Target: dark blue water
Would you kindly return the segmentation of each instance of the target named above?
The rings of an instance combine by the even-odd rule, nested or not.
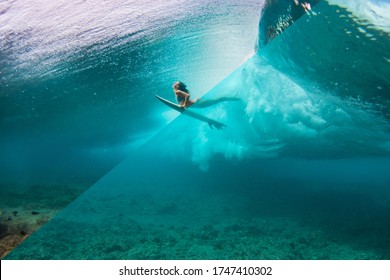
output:
[[[192,19],[163,17],[163,23],[117,38],[100,38],[97,45],[89,45],[55,65],[54,69],[29,78],[40,83],[26,85],[10,66],[1,81],[10,81],[2,101],[12,104],[4,112],[3,127],[9,131],[3,138],[4,147],[19,149],[19,157],[13,151],[3,158],[14,164],[3,164],[24,179],[28,170],[33,174],[28,180],[49,178],[71,183],[73,178],[96,183],[7,257],[14,259],[389,259],[390,196],[389,72],[389,21],[386,16],[387,2],[361,1],[356,5],[341,1],[320,1],[309,15],[304,15],[266,44],[256,41],[256,30],[262,30],[268,7],[261,13],[261,3],[224,2],[189,4],[180,14],[190,13]],[[228,127],[224,131],[213,130],[205,123],[172,112],[154,99],[154,93],[173,100],[170,84],[177,79],[187,82],[194,97],[211,100],[226,96],[240,99],[233,102],[222,102],[208,108],[193,110],[225,123]],[[41,94],[34,110],[30,106],[38,88]],[[58,90],[63,93],[52,101],[44,98]],[[20,108],[30,108],[30,114],[16,115]],[[241,64],[255,46],[259,51]],[[126,156],[123,161],[104,176],[105,172]],[[255,32],[242,31],[253,23]],[[31,163],[22,159],[27,153]],[[9,171],[6,179],[13,181]]]
[[[248,1],[244,4],[232,1],[161,1],[152,3],[135,1],[107,4],[100,1],[72,1],[68,3],[51,3],[31,1],[2,1],[0,20],[1,68],[0,81],[1,123],[1,181],[8,184],[16,182],[46,184],[52,175],[52,183],[63,179],[67,183],[72,175],[77,183],[89,184],[99,178],[128,154],[131,146],[153,134],[167,122],[159,115],[164,109],[154,98],[154,94],[170,95],[172,82],[178,79],[185,80],[194,94],[202,95],[238,66],[253,52],[262,1]]]

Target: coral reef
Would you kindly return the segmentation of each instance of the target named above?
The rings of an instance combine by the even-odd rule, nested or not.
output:
[[[0,258],[3,258],[17,246],[43,225],[47,223],[56,213],[73,200],[85,189],[85,186],[45,186],[35,185],[31,186],[13,185],[1,185],[0,190]]]

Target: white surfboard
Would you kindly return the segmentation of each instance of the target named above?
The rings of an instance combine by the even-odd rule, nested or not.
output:
[[[155,95],[157,99],[158,99],[165,104],[171,108],[181,113],[186,115],[204,122],[208,123],[211,128],[215,127],[217,129],[223,129],[227,126],[226,125],[222,123],[207,117],[199,114],[187,108],[181,107],[177,104],[163,98],[157,95]]]

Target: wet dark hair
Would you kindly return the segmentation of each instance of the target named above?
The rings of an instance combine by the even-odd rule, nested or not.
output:
[[[189,90],[187,89],[187,85],[182,82],[178,81],[174,83],[174,85],[177,84],[179,85],[179,90],[183,91],[184,92],[189,93]]]

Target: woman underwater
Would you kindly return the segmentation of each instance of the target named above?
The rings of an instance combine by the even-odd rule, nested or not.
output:
[[[208,107],[216,104],[217,103],[225,101],[235,101],[239,100],[239,98],[233,97],[223,97],[215,99],[209,100],[201,100],[198,98],[191,100],[189,91],[186,86],[183,82],[177,81],[172,85],[176,100],[180,107],[188,108],[189,107],[194,105],[194,107],[201,108]]]
[[[177,82],[175,82],[172,87],[176,98],[177,103],[182,107],[187,108],[191,106],[198,101],[198,99],[192,100],[190,100],[190,95],[186,85],[183,83],[179,81]]]

